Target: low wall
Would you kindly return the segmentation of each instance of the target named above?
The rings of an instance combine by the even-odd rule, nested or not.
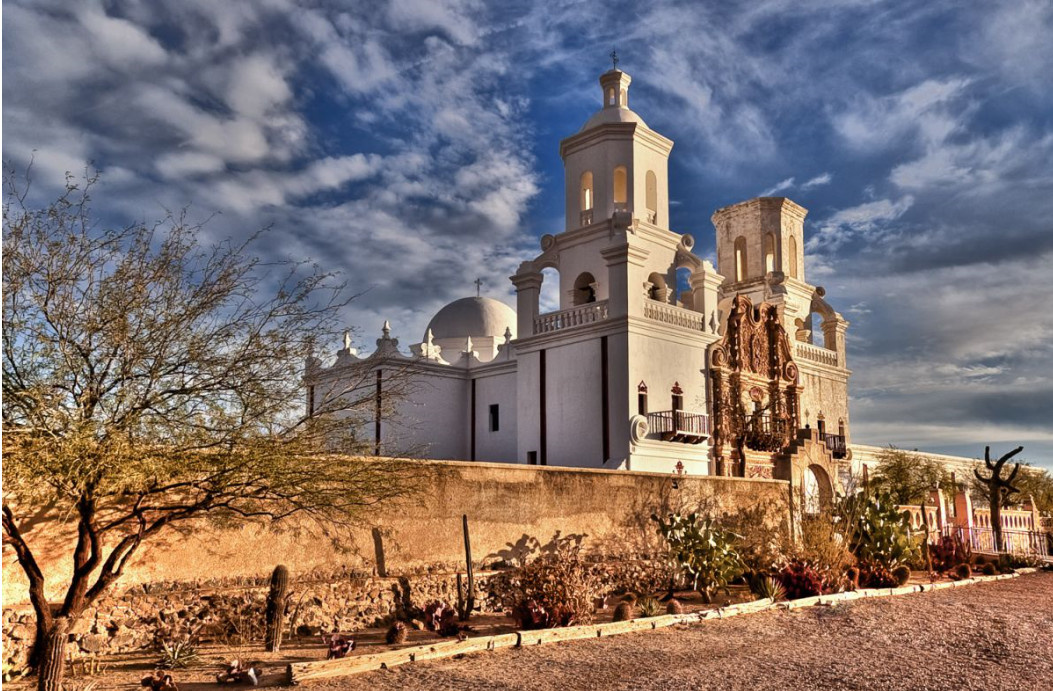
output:
[[[427,570],[463,569],[464,556],[462,515],[468,515],[474,559],[480,565],[521,560],[559,539],[579,540],[588,551],[606,554],[651,554],[659,547],[651,513],[700,507],[718,516],[729,516],[757,506],[767,510],[769,520],[780,524],[788,518],[788,485],[781,481],[703,476],[681,478],[675,483],[670,475],[612,470],[591,470],[492,463],[409,461],[423,469],[415,496],[369,510],[360,515],[357,528],[325,531],[304,521],[285,521],[273,526],[254,524],[225,529],[201,523],[143,546],[120,580],[123,585],[220,577],[250,577],[268,574],[279,562],[302,574],[316,568],[329,571],[339,566],[384,576]],[[28,530],[27,539],[49,580],[49,598],[62,596],[57,587],[71,569],[72,531],[61,523],[43,521]],[[3,605],[26,602],[26,581],[9,548],[3,551]]]
[[[674,510],[703,512],[732,520],[744,513],[784,531],[788,522],[788,484],[784,481],[700,476],[677,478],[664,474],[468,462],[409,461],[422,471],[413,497],[363,512],[355,528],[326,531],[304,521],[287,521],[271,526],[252,524],[227,529],[202,523],[145,546],[126,570],[117,592],[105,598],[80,627],[83,650],[134,647],[142,644],[141,623],[164,608],[187,608],[186,600],[239,580],[253,587],[278,564],[286,564],[295,574],[332,573],[354,574],[346,583],[362,583],[355,592],[340,590],[341,609],[326,613],[346,625],[369,623],[373,618],[391,616],[397,603],[392,584],[411,577],[422,593],[449,594],[455,571],[464,569],[463,515],[468,515],[474,563],[481,569],[518,564],[564,540],[576,542],[595,557],[648,558],[664,552],[650,515]],[[48,578],[49,597],[59,599],[62,578],[70,572],[71,526],[47,519],[32,526],[26,536]],[[4,631],[26,634],[26,581],[10,550],[3,550]],[[82,636],[122,637],[116,643]]]

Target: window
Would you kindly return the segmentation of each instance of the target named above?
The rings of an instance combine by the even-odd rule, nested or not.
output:
[[[770,233],[764,236],[764,253],[765,271],[766,273],[775,271],[775,235]]]
[[[581,187],[580,191],[581,207],[581,211],[588,211],[592,209],[594,204],[593,193],[593,175],[591,171],[587,171],[581,175]]]
[[[313,417],[315,413],[315,387],[312,385],[308,387],[308,417]]]
[[[527,454],[527,463],[531,465],[538,465],[537,451],[529,451]]]
[[[791,235],[789,239],[789,273],[791,278],[799,278],[798,271],[798,262],[797,243],[795,237]]]
[[[500,420],[499,417],[499,404],[491,404],[489,407],[489,428],[490,432],[495,432],[499,431]]]
[[[615,89],[612,87],[607,89],[607,97],[606,101],[608,106],[612,106],[615,105],[615,93],[616,95]]]
[[[746,242],[745,238],[740,236],[735,240],[734,245],[735,279],[737,282],[745,280],[747,276],[747,257]]]
[[[826,434],[826,428],[824,416],[820,415],[817,420],[817,425],[819,434],[819,438],[821,441],[825,440]]]
[[[677,382],[675,382],[671,392],[672,394],[672,399],[671,403],[673,412],[682,411],[683,409],[683,391]]]
[[[646,190],[645,194],[646,202],[646,206],[648,213],[648,221],[652,223],[657,223],[657,178],[654,171],[648,170],[646,174]]]
[[[619,166],[614,169],[613,180],[613,200],[615,204],[627,204],[627,170],[625,166]]]
[[[648,411],[647,404],[647,385],[642,380],[638,386],[638,415],[646,416]]]
[[[627,92],[624,88],[620,90],[620,100],[619,102],[622,107],[627,107]]]

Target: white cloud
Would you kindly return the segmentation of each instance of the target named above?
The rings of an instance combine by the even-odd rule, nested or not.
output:
[[[857,235],[870,232],[900,218],[914,204],[914,196],[906,195],[897,200],[882,199],[839,210],[820,223],[818,229],[806,243],[807,250],[814,251],[821,249],[826,252],[834,250],[845,241]]]
[[[829,184],[832,180],[832,174],[825,172],[810,179],[801,185],[801,190],[807,190],[812,188]]]
[[[795,177],[789,177],[777,183],[773,186],[762,192],[759,196],[764,197],[773,196],[780,192],[790,189],[794,187]]]

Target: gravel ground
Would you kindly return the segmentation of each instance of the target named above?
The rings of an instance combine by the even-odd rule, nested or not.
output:
[[[414,664],[311,686],[336,691],[400,689],[461,689],[593,691],[604,689],[705,689],[750,690],[828,689],[988,691],[1053,689],[1053,573],[1046,572],[1005,581],[949,590],[790,611],[777,611],[594,641],[577,641],[520,650],[503,650],[455,659]]]

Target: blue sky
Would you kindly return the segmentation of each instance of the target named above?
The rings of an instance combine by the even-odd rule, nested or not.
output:
[[[214,238],[245,235],[269,225],[259,250],[264,256],[314,260],[324,269],[342,271],[359,297],[345,315],[359,345],[370,345],[385,318],[405,345],[418,340],[429,317],[448,300],[474,293],[475,277],[484,278],[486,294],[514,303],[509,274],[536,252],[539,235],[560,230],[563,182],[557,145],[601,105],[597,79],[615,46],[632,81],[631,104],[653,128],[676,141],[671,160],[672,228],[695,235],[699,254],[713,253],[712,211],[760,194],[786,195],[810,210],[806,226],[808,275],[848,319],[855,441],[978,455],[987,442],[1000,452],[1021,443],[1029,460],[1053,468],[1053,49],[1053,1],[899,3],[839,0],[488,3],[473,1],[308,2],[6,1],[3,7],[3,158],[22,167],[34,156],[35,193],[45,197],[90,161],[104,173],[96,204],[114,222],[157,217],[188,204]]]

